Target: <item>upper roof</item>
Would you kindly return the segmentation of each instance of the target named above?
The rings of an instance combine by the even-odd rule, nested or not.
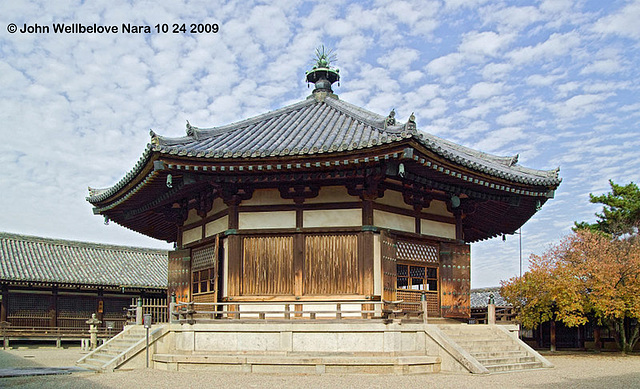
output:
[[[452,162],[478,172],[517,183],[555,188],[562,181],[558,176],[558,170],[538,170],[523,167],[517,164],[518,155],[501,157],[474,150],[417,130],[413,116],[405,123],[396,123],[393,112],[387,117],[374,113],[341,100],[334,94],[316,90],[310,98],[273,111],[221,127],[201,128],[187,124],[187,135],[179,138],[161,137],[151,131],[151,141],[138,163],[123,179],[111,188],[101,189],[90,188],[88,200],[93,203],[105,200],[132,181],[148,162],[154,153],[207,160],[233,159],[254,160],[302,156],[323,155],[361,150],[377,147],[381,145],[398,143],[413,139],[434,153]]]
[[[158,250],[44,238],[0,232],[0,281],[11,281],[82,285],[87,285],[134,288],[165,289],[167,285],[168,256],[166,251]]]

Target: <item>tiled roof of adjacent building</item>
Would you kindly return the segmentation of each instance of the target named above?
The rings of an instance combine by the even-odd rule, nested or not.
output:
[[[25,281],[29,282],[138,288],[167,288],[168,257],[166,251],[150,249],[52,239],[6,233],[0,233],[0,281]]]
[[[488,305],[488,301],[491,293],[494,295],[495,305],[501,307],[511,306],[500,294],[500,287],[489,287],[491,288],[472,289],[470,296],[470,304],[471,308],[486,308]]]
[[[526,168],[517,164],[518,156],[499,157],[474,150],[417,130],[414,122],[387,124],[387,117],[371,112],[341,100],[332,94],[315,94],[307,99],[268,113],[220,127],[200,128],[187,124],[187,136],[176,138],[161,137],[151,132],[152,140],[134,169],[113,187],[105,189],[90,189],[88,200],[93,203],[105,200],[129,183],[145,166],[154,152],[190,158],[213,159],[246,159],[277,158],[319,155],[366,149],[413,139],[431,151],[451,161],[476,171],[519,183],[555,187],[561,182],[557,170],[539,170]]]

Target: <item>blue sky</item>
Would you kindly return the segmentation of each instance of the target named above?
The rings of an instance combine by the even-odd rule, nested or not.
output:
[[[588,202],[588,194],[608,192],[608,178],[620,183],[637,182],[640,169],[640,77],[640,1],[517,1],[471,0],[367,2],[325,1],[218,2],[214,1],[113,1],[1,2],[0,9],[0,121],[1,125],[0,230],[48,237],[163,248],[171,247],[113,224],[105,226],[86,201],[87,185],[98,188],[112,186],[134,166],[149,141],[149,128],[164,136],[183,136],[186,120],[200,128],[221,125],[271,110],[305,98],[309,93],[303,74],[312,66],[314,49],[323,44],[335,51],[342,78],[340,87],[333,88],[342,99],[385,116],[393,107],[402,122],[414,111],[419,129],[485,152],[501,155],[520,155],[520,165],[541,169],[560,168],[563,181],[555,197],[521,229],[524,266],[530,253],[539,253],[567,233],[575,220],[593,221],[599,207]],[[492,286],[519,273],[518,236],[472,244],[472,287]],[[177,33],[49,34],[8,33],[9,24],[50,26],[54,23],[80,23],[84,25],[144,25],[218,23],[218,34]]]

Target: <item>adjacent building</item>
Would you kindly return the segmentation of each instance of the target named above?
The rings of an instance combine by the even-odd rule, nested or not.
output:
[[[105,327],[109,322],[115,330],[121,329],[125,319],[126,310],[136,297],[165,298],[167,285],[167,251],[53,239],[7,233],[0,233],[0,322],[6,322],[15,327],[86,327],[85,321],[95,312]]]

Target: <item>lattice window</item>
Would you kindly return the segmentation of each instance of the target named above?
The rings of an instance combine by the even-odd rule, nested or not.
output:
[[[397,289],[407,289],[421,291],[437,291],[437,268],[422,265],[398,264],[397,267]]]
[[[401,241],[397,241],[397,256],[398,260],[407,260],[424,262],[435,263],[439,263],[438,252],[438,247],[433,245],[425,244],[419,244],[411,242]]]
[[[8,315],[11,317],[23,317],[27,318],[32,317],[44,317],[48,316],[48,312],[52,305],[52,296],[39,294],[13,293],[9,297]]]
[[[215,268],[208,268],[210,269],[201,270],[193,272],[192,285],[194,294],[211,292],[215,290]]]
[[[194,271],[214,267],[215,265],[216,254],[215,251],[215,245],[211,245],[200,249],[194,249],[192,252],[192,270]]]
[[[129,298],[104,298],[104,310],[103,317],[111,319],[122,319],[126,312],[125,312],[124,308],[129,308],[131,301]]]
[[[97,304],[95,298],[84,296],[60,296],[58,299],[58,318],[74,318],[83,317],[89,318],[92,313],[96,313],[97,309]]]

